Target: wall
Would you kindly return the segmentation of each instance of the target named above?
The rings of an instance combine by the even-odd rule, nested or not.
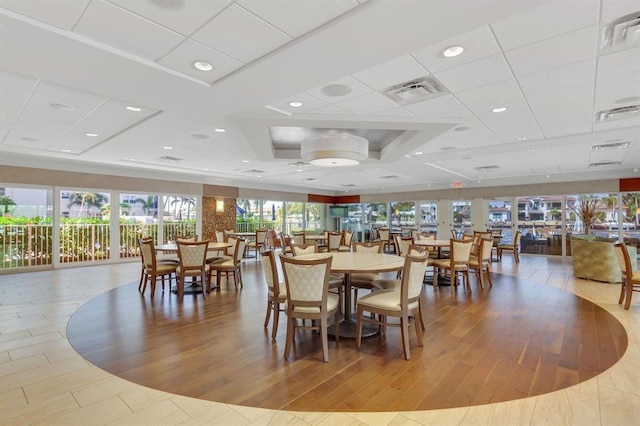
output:
[[[205,196],[202,200],[202,239],[205,240],[216,241],[215,234],[216,230],[236,230],[236,198],[231,198],[211,197]],[[224,212],[216,212],[216,199],[223,199],[224,203]]]

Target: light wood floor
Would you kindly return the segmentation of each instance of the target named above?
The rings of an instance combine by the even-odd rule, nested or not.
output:
[[[257,281],[259,264],[251,259],[244,264],[246,287],[240,294],[224,290],[205,302],[177,304],[168,294],[153,301],[137,296],[138,263],[0,276],[0,423],[120,424],[206,424],[296,423],[305,424],[431,424],[537,424],[635,424],[640,416],[640,352],[638,342],[640,304],[636,298],[628,312],[617,306],[618,286],[573,279],[568,260],[524,256],[520,265],[504,259],[492,291],[474,291],[471,296],[426,287],[428,324],[424,348],[418,348],[412,337],[412,362],[402,360],[399,337],[390,331],[386,338],[369,338],[361,351],[356,351],[352,341],[331,342],[330,363],[322,364],[316,336],[305,333],[299,335],[295,354],[287,364],[282,359],[284,316],[277,341],[273,344],[262,329],[264,291]],[[228,402],[222,404],[175,395],[133,384],[152,376],[169,387],[182,387],[181,393]],[[208,337],[200,338],[191,321],[186,322],[178,337],[162,331],[194,317],[200,319]],[[621,360],[604,372],[589,379],[624,350],[624,336],[607,310],[625,327],[629,345]],[[180,366],[206,359],[196,371],[184,373]],[[154,340],[164,342],[158,361],[152,361]],[[90,362],[79,356],[66,338],[66,325],[74,343]],[[587,380],[559,391],[548,392],[555,386],[570,385],[575,378]],[[364,396],[347,398],[349,388],[359,387]],[[91,323],[107,325],[103,335],[87,326]],[[277,407],[283,410],[256,409],[234,404]],[[598,304],[602,309],[569,295],[565,290]],[[478,341],[487,337],[490,343],[478,351]],[[170,377],[175,369],[182,372],[179,379]],[[485,404],[515,397],[520,399],[508,402]],[[95,366],[96,364],[125,378],[117,377]],[[505,306],[515,304],[520,308],[505,311]],[[424,411],[429,407],[459,407]],[[370,414],[362,410],[392,410]],[[517,361],[509,370],[506,360]],[[210,354],[202,353],[202,346],[209,347]],[[550,381],[549,366],[556,370]],[[519,346],[528,334],[528,345]],[[233,339],[225,333],[236,329]],[[135,354],[145,353],[143,363]],[[207,377],[216,376],[213,386]],[[508,344],[499,343],[506,335]],[[576,339],[585,341],[576,347]]]

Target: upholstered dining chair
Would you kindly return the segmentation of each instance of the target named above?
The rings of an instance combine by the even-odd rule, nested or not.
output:
[[[280,233],[279,236],[280,240],[280,244],[282,248],[282,253],[289,255],[292,255],[291,247],[290,246],[291,242],[291,238],[288,234],[284,233]]]
[[[267,229],[260,229],[255,231],[255,235],[254,240],[246,243],[246,247],[245,249],[247,253],[252,250],[255,251],[256,259],[259,257],[260,251],[264,248],[267,234]]]
[[[386,253],[390,251],[391,246],[393,246],[394,242],[392,241],[390,229],[385,227],[382,227],[378,229],[378,233],[380,241],[382,241],[383,245],[382,251]]]
[[[293,256],[305,254],[311,254],[318,253],[318,244],[314,242],[312,243],[290,244],[291,251]]]
[[[169,285],[171,285],[171,276],[175,276],[177,266],[177,262],[162,262],[157,259],[154,242],[153,238],[143,238],[138,240],[141,254],[142,264],[142,274],[139,286],[139,290],[144,295],[148,283],[150,283],[150,288],[151,298],[154,298],[156,283],[160,277],[162,284],[162,290],[164,291],[165,278],[169,278]]]
[[[487,236],[483,236],[480,240],[476,257],[471,254],[469,261],[469,268],[474,271],[481,288],[484,288],[484,275],[486,271],[488,282],[490,287],[492,287],[491,269],[493,245],[493,239],[490,234]]]
[[[400,235],[395,235],[395,239],[396,251],[398,255],[404,257],[408,252],[409,245],[413,245],[415,241],[413,237],[404,237]]]
[[[521,235],[521,230],[517,230],[515,235],[513,239],[513,244],[499,244],[497,247],[497,256],[499,260],[502,260],[502,251],[512,251],[514,256],[515,263],[519,263],[519,247]]]
[[[313,254],[320,253],[320,251],[317,243],[315,241],[314,243],[298,244],[290,244],[293,256],[297,256],[307,254]],[[342,294],[344,281],[344,277],[339,274],[330,274],[329,283],[329,290],[334,291],[338,294],[342,301]]]
[[[221,277],[224,275],[228,282],[229,277],[233,277],[235,288],[237,292],[240,286],[242,289],[243,285],[241,270],[241,263],[244,255],[246,244],[246,240],[242,238],[239,238],[235,241],[233,257],[219,262],[215,262],[211,264],[212,273],[216,272],[216,289],[220,291],[220,285]]]
[[[276,253],[271,249],[263,251],[262,265],[265,279],[268,289],[268,294],[266,315],[264,323],[264,329],[268,328],[269,320],[273,312],[273,318],[271,338],[275,340],[277,332],[280,312],[285,312],[281,307],[286,301],[286,287],[285,282],[279,279],[278,271],[276,261]]]
[[[339,246],[338,251],[343,252],[350,252],[352,249],[353,232],[348,231],[344,230],[342,233],[342,241],[340,245]]]
[[[296,257],[285,256],[281,254],[280,257],[282,264],[287,292],[285,307],[287,318],[287,332],[284,353],[284,360],[288,359],[297,329],[305,329],[318,330],[321,336],[323,358],[324,362],[329,362],[327,329],[329,317],[333,317],[336,331],[335,336],[337,343],[339,339],[339,296],[328,291],[329,278],[332,259],[332,255],[321,255],[322,257],[314,259],[300,259]],[[312,320],[310,325],[306,325],[306,319]]]
[[[355,272],[351,274],[351,286],[354,291],[354,308],[358,297],[358,289],[364,289],[373,290],[373,283],[380,278],[380,274],[372,272]],[[382,253],[382,241],[374,241],[372,242],[353,242],[353,249],[355,253]]]
[[[225,232],[223,231],[215,231],[216,242],[223,243],[221,242],[225,242]]]
[[[303,244],[306,242],[305,238],[305,234],[302,230],[298,232],[293,232],[291,239],[291,243],[294,244]]]
[[[210,267],[206,264],[206,259],[209,241],[208,240],[200,241],[184,241],[176,240],[178,251],[179,264],[176,270],[178,300],[182,301],[184,296],[185,282],[187,277],[200,278],[200,283],[202,290],[203,298],[206,299],[210,281]]]
[[[639,272],[633,268],[627,247],[624,243],[616,242],[614,245],[615,251],[622,276],[621,292],[618,303],[622,304],[624,300],[624,309],[628,310],[630,307],[632,296],[634,291],[640,291],[640,272]]]
[[[327,250],[330,252],[339,251],[342,244],[342,240],[343,234],[340,232],[329,232],[327,242]]]
[[[469,277],[469,263],[471,248],[473,244],[473,239],[462,240],[452,239],[450,241],[450,258],[446,259],[439,259],[434,262],[434,287],[438,285],[438,278],[440,274],[440,269],[449,272],[451,283],[451,290],[454,291],[457,284],[457,277],[461,276],[466,289],[470,292]]]
[[[380,326],[383,333],[389,327],[400,327],[401,331],[404,356],[406,360],[410,360],[409,327],[413,326],[415,328],[418,345],[423,346],[422,334],[424,329],[420,326],[415,326],[416,319],[420,325],[423,321],[419,302],[423,286],[423,279],[428,259],[426,255],[418,256],[406,255],[400,289],[374,291],[360,298],[357,303],[356,347],[360,349],[362,334],[362,323],[364,321]],[[387,317],[398,318],[399,322],[388,321]],[[372,316],[364,316],[364,312],[370,312]]]

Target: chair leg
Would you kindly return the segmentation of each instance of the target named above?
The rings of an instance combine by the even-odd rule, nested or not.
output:
[[[327,323],[328,323],[326,315],[320,319],[320,329],[322,344],[323,359],[325,363],[329,361],[328,350],[328,346]]]
[[[280,303],[274,301],[273,304],[274,315],[272,329],[272,340],[275,340],[277,332],[279,321]]]
[[[356,348],[360,348],[361,344],[362,330],[362,325],[363,307],[359,305],[358,305],[357,309],[356,330]]]
[[[486,271],[489,284],[490,289],[492,286],[492,275],[491,277],[492,272],[491,267],[491,263],[488,263],[486,267]]]
[[[145,270],[144,265],[141,272],[141,276],[140,278],[138,290],[141,291],[142,286],[143,282],[143,280],[145,277]]]
[[[265,319],[264,324],[264,328],[267,328],[270,318],[271,312],[273,308],[274,307],[272,307],[275,302],[271,300],[268,300],[267,303],[267,307]]]
[[[626,283],[625,278],[622,278],[621,286],[621,290],[619,299],[618,304],[622,304],[626,295]]]
[[[519,263],[519,253],[517,248],[515,249],[514,250],[514,257],[515,263]]]
[[[421,328],[420,323],[423,321],[421,311],[420,313],[420,308],[419,306],[418,310],[415,315],[420,318],[418,322],[414,319],[413,323],[416,333],[418,344],[421,347],[423,347],[423,338],[422,334],[424,330]]]
[[[633,292],[633,285],[630,280],[631,279],[627,278],[626,285],[626,294],[624,308],[626,310],[629,310]]]
[[[295,319],[288,315],[287,322],[287,330],[285,346],[284,353],[284,359],[287,360],[289,356],[292,343],[295,331]]]
[[[406,360],[410,360],[411,356],[410,355],[409,341],[408,326],[408,318],[401,318],[401,331],[404,354]]]

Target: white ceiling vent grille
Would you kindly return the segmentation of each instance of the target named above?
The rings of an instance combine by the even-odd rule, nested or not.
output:
[[[595,145],[591,146],[591,151],[602,151],[612,149],[624,149],[632,147],[632,143],[628,141],[624,141],[626,142],[613,142]]]
[[[356,187],[356,184],[352,184],[352,183],[350,184],[342,184],[339,186],[344,187]]]
[[[315,182],[319,180],[320,179],[312,178],[306,178],[302,180],[305,182]]]
[[[474,169],[477,171],[493,171],[500,168],[496,165],[489,165],[487,166],[483,166],[475,167]]]
[[[604,110],[597,113],[595,119],[596,122],[600,122],[623,119],[639,117],[640,115],[640,105],[632,105],[623,107],[615,108],[608,110]]]
[[[158,158],[160,161],[175,162],[183,161],[183,159],[181,158],[169,156],[162,156]]]
[[[254,169],[248,169],[241,171],[244,173],[254,174],[258,174],[265,173],[265,171],[264,170]]]
[[[640,11],[638,11],[624,16],[612,22],[605,27],[603,33],[602,49],[604,50],[631,47],[631,46],[640,44]]]
[[[296,162],[288,163],[287,165],[291,167],[300,168],[310,167],[311,165],[310,163],[302,161],[298,161]]]
[[[623,163],[620,161],[616,161],[605,160],[601,161],[595,162],[589,164],[590,169],[591,168],[609,166],[619,166]]]
[[[391,180],[400,180],[401,178],[400,176],[394,175],[388,175],[384,176],[381,176],[380,179]]]
[[[432,76],[421,78],[398,84],[383,90],[383,94],[398,104],[403,105],[419,102],[437,97],[449,93],[442,83]]]

